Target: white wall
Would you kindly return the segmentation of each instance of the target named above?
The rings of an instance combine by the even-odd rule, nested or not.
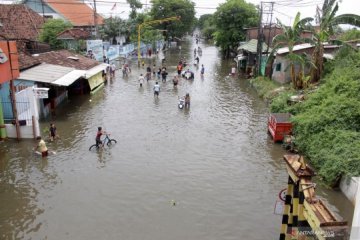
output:
[[[33,139],[35,138],[33,132],[33,126],[19,126],[21,139]],[[15,125],[9,124],[5,124],[7,135],[8,138],[17,138],[16,132],[16,128]]]
[[[341,190],[347,198],[351,201],[353,205],[355,205],[357,192],[358,190],[358,186],[360,182],[360,177],[351,177],[353,178],[347,177],[343,177],[341,180],[340,184],[340,188]]]

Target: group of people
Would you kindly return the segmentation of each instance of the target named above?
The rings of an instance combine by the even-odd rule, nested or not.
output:
[[[122,69],[122,71],[123,77],[128,76],[128,74],[131,72],[131,68],[130,68],[128,63],[126,63],[128,62],[124,63],[121,69]]]

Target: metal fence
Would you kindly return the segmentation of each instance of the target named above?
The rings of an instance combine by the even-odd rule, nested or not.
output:
[[[21,100],[16,102],[16,106],[18,115],[19,125],[22,126],[26,126],[24,125],[30,126],[33,124],[32,120],[32,116],[30,108],[30,104],[29,101],[21,101]],[[4,118],[5,123],[15,123],[15,118],[13,114],[12,103],[11,101],[2,101],[2,103]]]

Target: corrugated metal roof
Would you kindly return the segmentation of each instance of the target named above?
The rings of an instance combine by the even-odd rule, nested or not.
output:
[[[244,50],[253,53],[257,53],[257,46],[258,42],[257,39],[251,39],[251,40],[239,46],[237,50]],[[263,54],[265,51],[268,47],[266,43],[263,43],[262,46]],[[270,51],[273,49],[269,48],[269,52]]]
[[[101,63],[101,64],[94,67],[85,72],[84,78],[88,79],[96,74],[97,74],[102,71],[106,69],[106,68],[111,65],[105,63]]]
[[[73,71],[75,69],[73,68],[60,66],[49,64],[42,64],[29,69],[24,71],[20,73],[20,75],[18,79],[39,82],[48,83],[52,83],[67,74]]]
[[[313,47],[314,46],[308,43],[304,43],[304,44],[295,45],[293,48],[293,52],[306,49]],[[278,54],[282,54],[287,53],[289,52],[289,48],[287,47],[282,47],[284,48],[279,48],[276,53]]]
[[[64,86],[68,86],[70,85],[78,79],[84,76],[84,75],[86,71],[84,70],[74,70],[69,73],[58,79],[52,83],[52,84]]]

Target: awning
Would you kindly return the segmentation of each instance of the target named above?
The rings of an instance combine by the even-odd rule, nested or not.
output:
[[[37,66],[21,72],[19,77],[18,78],[18,79],[30,81],[46,83],[51,84],[55,81],[73,71],[75,69],[73,68],[65,67],[56,65],[48,64],[42,64]]]
[[[105,69],[111,65],[105,63],[101,63],[101,64],[94,67],[86,71],[85,70],[84,78],[88,79],[100,72],[104,70],[107,70]]]
[[[237,49],[239,51],[241,50],[249,52],[254,54],[257,53],[257,46],[258,42],[257,39],[251,39],[251,40],[245,43],[240,45]],[[262,52],[265,53],[268,47],[266,43],[263,42],[262,45]],[[270,47],[268,50],[269,52],[273,50]]]
[[[73,71],[67,74],[53,82],[52,83],[52,84],[64,86],[68,86],[70,85],[78,79],[84,76],[86,71],[82,70],[73,70]]]

